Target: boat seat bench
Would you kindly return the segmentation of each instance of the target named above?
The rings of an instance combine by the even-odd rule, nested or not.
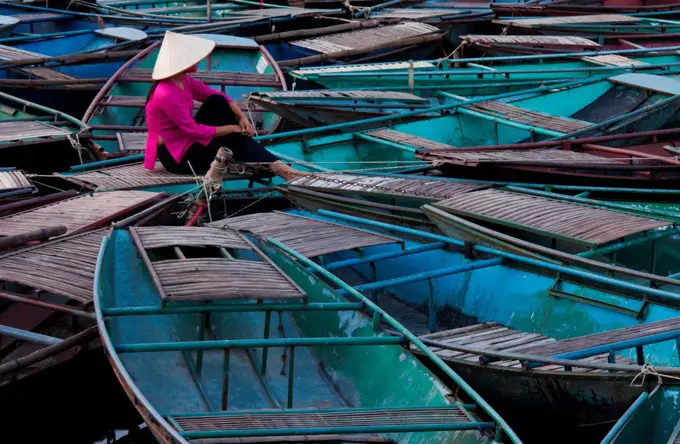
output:
[[[98,106],[111,107],[119,107],[142,108],[145,106],[145,97],[139,96],[128,96],[119,95],[115,96],[109,96],[104,100],[98,102]],[[263,108],[258,106],[249,105],[247,100],[234,100],[242,111],[247,112],[247,111],[254,112],[262,112],[267,111]],[[194,108],[197,109],[201,106],[200,102],[194,100]]]
[[[211,85],[238,86],[258,86],[281,87],[281,83],[275,74],[265,74],[244,72],[206,71],[201,71],[191,74],[191,77]],[[152,69],[140,68],[132,68],[121,76],[117,81],[132,82],[152,82],[151,77]]]
[[[198,414],[173,414],[166,417],[182,436],[188,439],[306,435],[318,435],[340,433],[386,433],[415,431],[468,430],[493,429],[494,423],[472,421],[466,411],[475,405],[455,404],[455,405],[396,408],[350,408],[327,410],[313,410],[299,409],[259,411],[228,411]]]

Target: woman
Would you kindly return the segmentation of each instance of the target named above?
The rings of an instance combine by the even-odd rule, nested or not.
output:
[[[197,64],[213,51],[216,42],[202,38],[167,31],[165,35],[152,74],[153,83],[149,92],[145,109],[148,132],[144,167],[152,171],[158,158],[168,172],[180,174],[204,173],[208,170],[219,148],[223,146],[231,150],[235,161],[264,164],[273,173],[289,180],[297,176],[297,172],[268,151],[251,137],[254,133],[253,127],[234,101],[225,94],[212,89],[188,75],[197,71]],[[194,100],[203,103],[193,118]]]

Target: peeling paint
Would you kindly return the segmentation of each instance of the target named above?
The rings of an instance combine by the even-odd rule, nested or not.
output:
[[[340,311],[336,313],[339,320],[339,328],[344,330],[347,336],[352,336],[353,332],[358,329],[368,326],[370,322],[368,318],[361,313],[356,312],[352,311]]]

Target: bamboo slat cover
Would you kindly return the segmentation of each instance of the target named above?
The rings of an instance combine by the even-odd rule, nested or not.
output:
[[[98,191],[126,190],[147,187],[166,185],[187,184],[196,182],[194,176],[190,175],[173,174],[164,169],[160,162],[157,162],[154,170],[148,170],[144,168],[143,163],[136,163],[117,166],[75,174],[60,176],[67,180],[88,185]]]
[[[274,428],[291,430],[300,429],[301,437],[307,428],[326,427],[332,434],[333,428],[344,428],[349,424],[359,426],[391,426],[396,424],[401,425],[441,425],[470,423],[471,419],[460,407],[452,405],[447,407],[410,409],[410,408],[371,411],[346,411],[342,413],[315,409],[293,412],[280,411],[250,413],[246,412],[225,415],[218,412],[208,416],[172,416],[173,423],[179,426],[179,431],[187,432],[210,431],[223,431],[227,433],[231,431],[250,430],[264,430]],[[300,441],[320,442],[324,440],[302,438]],[[363,442],[362,440],[347,439],[348,441]]]
[[[448,16],[455,16],[467,11],[463,10],[449,9],[431,9],[397,9],[389,11],[376,13],[372,14],[371,16],[378,19],[382,19],[393,18],[415,20]]]
[[[430,338],[453,345],[459,345],[479,349],[481,353],[467,353],[430,346],[431,350],[444,360],[463,360],[478,363],[480,356],[484,350],[524,354],[535,348],[548,347],[561,342],[537,333],[531,333],[515,330],[493,322],[489,322],[462,327],[423,336],[421,338]],[[608,353],[604,353],[580,360],[585,363],[607,363]],[[501,360],[492,362],[489,366],[506,367],[521,367],[520,361]],[[539,368],[544,370],[564,371],[564,367],[555,365],[547,365]],[[603,371],[584,368],[573,368],[572,371],[587,372],[601,372]],[[633,363],[628,359],[618,357],[617,363]]]
[[[118,141],[120,150],[129,153],[130,155],[137,154],[141,154],[145,153],[146,149],[146,141],[148,133],[144,132],[131,132],[127,133],[118,133],[116,134]]]
[[[150,203],[162,196],[162,193],[135,191],[113,191],[104,193],[96,193],[92,195],[83,195],[19,213],[0,218],[0,236],[8,236],[21,234],[30,231],[60,225],[66,226],[68,234],[98,225],[100,226],[135,209]]]
[[[290,44],[325,54],[340,51],[351,49],[369,48],[380,44],[392,42],[414,37],[441,32],[438,28],[422,23],[411,23],[409,22],[396,25],[352,31],[334,34],[316,38],[294,41]]]
[[[590,56],[582,57],[582,60],[605,66],[637,66],[646,65],[647,63],[640,61],[635,60],[621,55],[612,54],[610,55]]]
[[[265,238],[274,238],[307,257],[314,257],[335,252],[397,242],[395,238],[363,230],[323,221],[277,212],[271,213],[261,213],[225,219],[211,223],[210,226],[226,229],[251,232],[258,236]]]
[[[492,43],[515,44],[573,46],[601,47],[601,45],[593,41],[586,38],[575,36],[569,36],[517,35],[467,35],[460,38],[467,43]]]
[[[63,17],[63,14],[55,13],[34,13],[32,14],[22,14],[12,16],[23,22],[40,19],[50,19]]]
[[[388,141],[423,149],[454,149],[457,147],[406,133],[388,129],[377,129],[379,130],[367,131],[362,134]]]
[[[282,91],[260,92],[253,94],[270,98],[293,98],[306,99],[310,98],[329,99],[373,100],[393,100],[424,103],[429,103],[429,100],[423,98],[412,94],[399,92],[359,90],[353,91],[312,90],[308,91]]]
[[[264,74],[249,72],[233,72],[213,70],[209,71],[198,71],[190,76],[205,83],[212,84],[237,85],[268,86],[282,86],[277,76],[272,74]],[[152,82],[151,76],[152,69],[140,68],[132,68],[119,77],[119,81]]]
[[[23,67],[19,70],[31,76],[31,77],[48,80],[75,80],[78,78],[53,69],[42,67],[35,67],[27,68]],[[63,85],[67,88],[71,87],[84,86],[89,86],[86,84],[75,84],[73,85]]]
[[[661,227],[671,226],[672,222],[641,217],[639,216],[541,197],[494,189],[486,189],[469,193],[460,194],[436,204],[436,206],[455,214],[473,218],[486,220],[516,228],[534,232],[544,235],[561,237],[589,245],[601,245],[634,234]]]
[[[511,162],[526,162],[529,166],[534,162],[538,162],[542,164],[550,163],[561,164],[565,163],[574,164],[620,164],[621,162],[617,160],[580,152],[557,149],[528,149],[526,150],[460,151],[430,152],[416,154],[416,157],[428,160],[436,160],[442,162],[458,164],[496,163]]]
[[[485,188],[486,186],[443,180],[434,180],[390,177],[384,176],[369,176],[342,174],[317,174],[300,177],[288,183],[292,186],[327,191],[335,190],[357,194],[378,194],[389,196],[418,197],[428,199],[445,199],[460,194]]]
[[[29,188],[33,188],[33,184],[27,179],[23,172],[15,170],[10,171],[0,171],[0,191],[7,191],[15,189]]]
[[[369,64],[334,66],[323,67],[305,68],[293,71],[291,72],[297,75],[314,74],[339,73],[352,72],[374,71],[389,70],[408,70],[411,65],[407,62],[392,62],[390,63]],[[413,66],[415,68],[435,68],[435,65],[429,62],[423,61],[414,61]]]
[[[495,101],[486,101],[476,103],[465,108],[520,123],[522,123],[563,133],[570,133],[590,126],[591,124],[587,122],[548,115],[543,113],[528,110],[511,105]]]
[[[0,142],[17,141],[27,139],[56,136],[63,136],[71,133],[71,131],[53,126],[40,121],[22,121],[16,122],[9,120],[0,123]]]
[[[269,263],[241,260],[214,258],[192,258],[153,262],[152,266],[158,277],[166,295],[165,300],[178,301],[199,301],[219,299],[278,299],[303,298],[304,296],[287,278]]]
[[[680,317],[676,317],[670,319],[627,327],[584,336],[577,337],[556,341],[549,344],[537,345],[523,350],[523,353],[533,354],[543,356],[554,356],[560,354],[577,351],[593,347],[624,341],[642,338],[653,335],[669,332],[676,332],[680,333]]]
[[[331,10],[323,9],[301,8],[266,8],[264,9],[251,9],[239,11],[232,11],[231,14],[249,16],[270,18],[291,16],[296,17],[315,15],[333,15],[338,13]]]
[[[14,60],[29,59],[37,57],[45,57],[41,54],[5,45],[0,45],[0,59],[7,60]]]
[[[150,249],[174,246],[212,246],[248,250],[252,250],[249,244],[242,239],[239,235],[232,231],[221,230],[217,228],[207,227],[161,226],[154,226],[152,227],[138,227],[132,228],[137,234],[141,242],[145,249]]]
[[[550,25],[571,24],[615,23],[631,23],[639,21],[639,18],[630,16],[615,14],[594,14],[592,15],[560,16],[556,17],[549,17],[522,19],[509,19],[493,20],[494,23],[518,26]]]
[[[92,292],[95,268],[101,243],[105,233],[102,229],[94,232],[84,233],[16,251],[0,256],[0,281],[13,282],[28,286],[37,289],[65,296],[80,302],[88,302],[92,300]]]

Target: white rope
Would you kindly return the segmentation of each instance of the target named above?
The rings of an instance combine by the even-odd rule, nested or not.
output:
[[[657,385],[650,394],[650,396],[654,394],[659,388],[663,383],[663,378],[673,379],[676,380],[680,380],[680,377],[666,374],[662,374],[656,371],[653,365],[648,364],[644,364],[641,369],[639,373],[634,377],[630,384],[631,387],[640,388],[644,385],[647,375],[656,376],[657,380]],[[641,381],[637,382],[639,378]]]

